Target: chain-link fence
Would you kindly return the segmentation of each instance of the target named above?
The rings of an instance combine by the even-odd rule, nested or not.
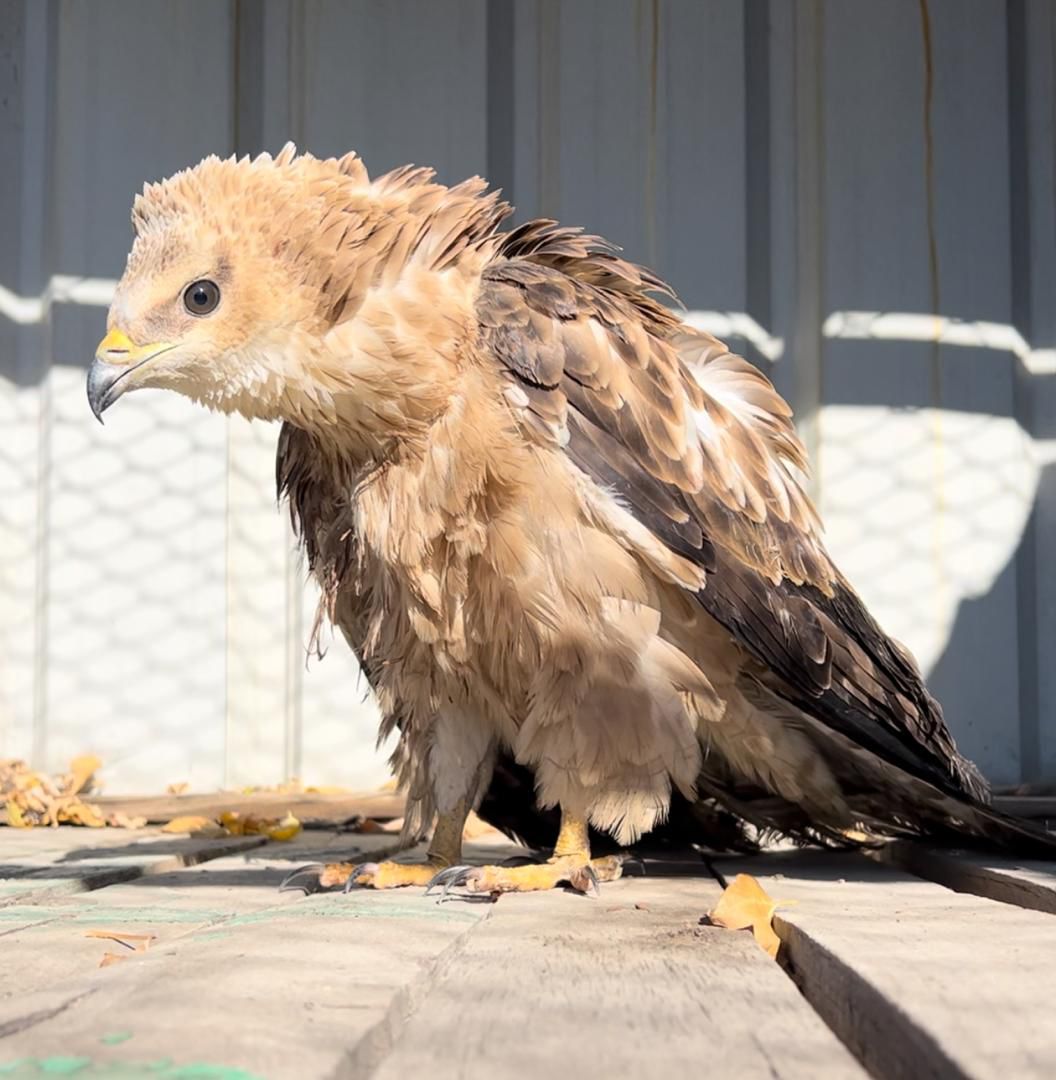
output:
[[[297,775],[307,782],[356,786],[381,783],[387,772],[373,748],[377,718],[351,655],[342,640],[322,660],[307,662],[305,642],[315,600],[285,515],[276,504],[273,477],[276,428],[213,415],[175,395],[149,391],[126,397],[99,428],[86,407],[83,368],[56,365],[35,386],[0,386],[4,439],[0,447],[0,527],[4,556],[0,563],[0,639],[4,652],[0,710],[3,750],[55,768],[87,750],[101,756],[110,789],[159,790],[173,781],[188,781],[196,790],[227,784],[269,784]]]

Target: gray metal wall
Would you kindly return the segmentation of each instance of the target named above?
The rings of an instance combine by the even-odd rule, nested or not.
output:
[[[505,188],[523,217],[546,214],[602,232],[670,279],[696,321],[722,333],[767,367],[794,405],[816,461],[816,488],[834,551],[886,626],[919,654],[963,747],[998,783],[1056,777],[1056,578],[1049,552],[1056,532],[1056,178],[1054,167],[1056,12],[1049,0],[563,0],[418,0],[284,3],[277,0],[0,0],[0,750],[54,765],[89,748],[104,756],[113,788],[151,787],[172,780],[269,783],[295,772],[317,782],[369,783],[384,773],[371,744],[375,718],[342,643],[305,671],[304,646],[312,599],[270,490],[274,430],[207,415],[160,393],[133,395],[98,429],[84,404],[83,377],[129,242],[128,207],[138,186],[209,154],[276,149],[289,137],[319,155],[357,148],[373,173],[410,161],[434,165],[444,181],[480,172]]]

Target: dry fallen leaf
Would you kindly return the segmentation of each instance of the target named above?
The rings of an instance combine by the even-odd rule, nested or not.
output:
[[[270,840],[277,841],[289,841],[299,834],[303,830],[300,821],[288,811],[284,818],[278,822],[261,828],[260,832]]]
[[[92,789],[95,772],[102,762],[95,755],[82,755],[73,761],[69,772],[54,777],[30,768],[26,762],[14,759],[0,760],[0,802],[3,806],[8,824],[16,827],[55,826],[66,824],[101,827],[107,823],[98,808],[82,800],[82,795]]]
[[[224,826],[209,818],[198,815],[184,815],[172,819],[162,827],[161,831],[165,833],[186,833],[205,838],[214,838],[228,835],[228,831]]]
[[[113,811],[107,819],[107,824],[112,827],[130,829],[136,829],[144,827],[147,823],[147,818],[144,816],[132,816],[120,811]]]
[[[235,836],[245,835],[247,830],[246,827],[250,819],[243,819],[241,814],[237,811],[225,811],[220,814],[220,823],[227,831],[230,835]]]
[[[105,819],[100,810],[94,805],[83,802],[79,799],[73,799],[59,806],[55,818],[56,822],[61,821],[72,824],[96,828],[105,827]]]
[[[128,933],[104,930],[90,930],[85,933],[86,937],[113,941],[130,951],[123,954],[108,952],[104,953],[98,967],[106,967],[124,960],[131,954],[141,954],[147,951],[151,943],[155,939],[155,935],[149,934]]]
[[[778,906],[795,903],[791,901],[775,900],[768,895],[755,878],[746,874],[739,874],[725,889],[716,906],[708,917],[711,923],[732,930],[751,928],[756,941],[772,958],[776,957],[781,942],[772,926],[773,915]]]
[[[85,937],[110,940],[122,945],[133,951],[146,951],[150,944],[155,938],[154,934],[128,933],[119,931],[99,930],[90,930],[85,933]]]
[[[94,774],[102,765],[101,759],[91,754],[77,756],[71,764],[69,780],[67,784],[65,793],[71,795],[76,794],[86,788],[90,788],[90,782]]]
[[[169,783],[166,788],[166,793],[172,795],[180,795],[186,793],[189,788],[189,782],[182,782]]]

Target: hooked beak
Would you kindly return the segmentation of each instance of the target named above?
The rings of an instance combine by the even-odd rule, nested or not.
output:
[[[124,393],[133,387],[134,383],[128,376],[157,356],[176,346],[159,342],[137,347],[123,331],[115,328],[110,330],[99,345],[87,376],[87,393],[89,404],[95,417],[102,423],[102,413]]]

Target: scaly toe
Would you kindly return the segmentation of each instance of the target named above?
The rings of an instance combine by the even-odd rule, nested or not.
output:
[[[412,886],[430,886],[440,868],[435,862],[396,862],[387,860],[378,863],[369,862],[350,867],[345,886],[346,893],[357,887],[363,887],[381,890]]]
[[[375,876],[379,868],[379,864],[367,862],[353,866],[345,883],[343,890],[346,894],[358,887],[367,887],[373,884]]]
[[[590,865],[595,874],[596,882],[610,882],[618,879],[622,876],[626,865],[634,863],[641,867],[641,872],[644,877],[644,865],[634,857],[619,854],[601,857],[591,860]]]
[[[576,891],[595,897],[600,895],[600,878],[594,867],[589,862],[580,866],[574,867],[568,872],[568,882]]]
[[[446,887],[463,886],[468,894],[499,894],[509,892],[524,892],[550,890],[566,882],[579,891],[586,892],[596,885],[596,876],[587,862],[561,858],[554,861],[510,867],[499,865],[488,865],[464,869],[457,877],[453,877],[445,882]]]

